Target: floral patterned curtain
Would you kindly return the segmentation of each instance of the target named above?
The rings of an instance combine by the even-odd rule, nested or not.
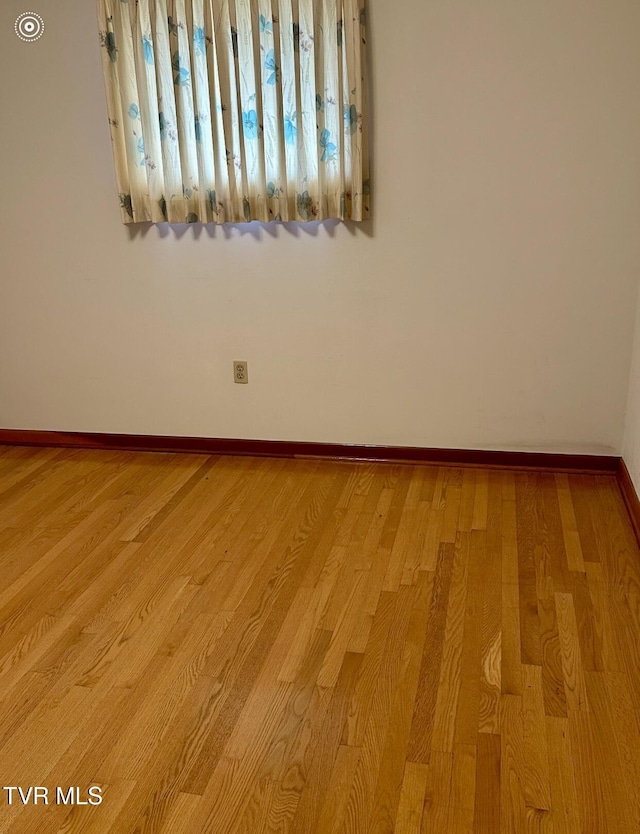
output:
[[[369,215],[368,145],[366,127],[366,49],[363,0],[97,0],[109,119],[123,222],[183,222],[307,221],[331,218],[362,220]]]

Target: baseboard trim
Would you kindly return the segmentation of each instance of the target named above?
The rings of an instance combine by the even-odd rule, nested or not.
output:
[[[626,464],[621,457],[617,474],[618,482],[622,496],[628,512],[629,517],[639,545],[640,545],[640,499],[637,493]]]
[[[105,450],[119,450],[153,452],[175,452],[221,455],[237,455],[353,461],[422,464],[524,470],[539,470],[599,474],[618,474],[621,460],[618,456],[479,450],[424,448],[419,447],[376,446],[282,441],[119,434],[66,432],[0,429],[0,445],[23,445]]]

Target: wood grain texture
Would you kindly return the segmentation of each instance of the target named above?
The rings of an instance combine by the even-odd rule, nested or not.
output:
[[[634,531],[614,475],[557,474],[451,467],[222,456],[0,446],[0,768],[4,785],[101,786],[105,798],[101,806],[25,805],[0,794],[0,834],[97,834],[466,834],[631,832],[640,830],[640,563]]]

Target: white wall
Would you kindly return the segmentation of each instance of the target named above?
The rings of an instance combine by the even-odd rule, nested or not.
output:
[[[13,34],[13,19],[26,8],[21,0],[3,0],[0,21],[2,131],[0,327],[0,427],[558,451],[619,452],[621,448],[640,257],[640,4],[635,0],[413,0],[403,3],[369,0],[373,93],[374,215],[370,224],[315,227],[149,228],[134,235],[120,224],[92,1],[60,0],[28,6],[44,16],[48,30],[37,44],[23,44]],[[232,384],[232,359],[249,360],[250,386]]]

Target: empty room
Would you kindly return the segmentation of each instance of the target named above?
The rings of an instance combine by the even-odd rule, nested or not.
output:
[[[3,0],[0,17],[2,206],[0,216],[0,834],[639,834],[640,807],[640,2],[624,0]]]

